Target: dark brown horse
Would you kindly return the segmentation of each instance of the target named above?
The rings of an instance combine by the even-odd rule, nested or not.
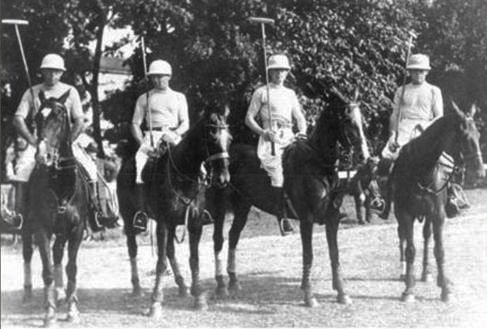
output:
[[[35,117],[37,129],[38,141],[36,158],[37,163],[29,181],[28,204],[27,218],[22,232],[23,240],[23,252],[25,268],[25,291],[24,299],[28,300],[32,295],[30,263],[33,251],[32,246],[32,234],[38,246],[43,266],[42,274],[45,287],[44,291],[45,299],[45,327],[54,324],[56,317],[56,297],[55,284],[62,287],[62,259],[66,243],[68,250],[68,260],[66,271],[68,280],[66,292],[66,299],[68,306],[67,321],[79,321],[77,290],[77,256],[81,243],[88,213],[88,202],[86,192],[71,147],[71,126],[69,113],[64,104],[69,94],[69,91],[57,99],[53,98],[46,99],[43,93],[40,93],[41,107]],[[54,235],[54,243],[51,251],[51,242]]]
[[[472,173],[478,178],[485,177],[479,143],[479,133],[475,125],[473,118],[475,107],[466,115],[458,109],[453,102],[453,113],[438,119],[419,136],[411,141],[403,147],[395,163],[390,179],[389,187],[394,203],[395,216],[398,222],[398,232],[400,243],[401,262],[404,262],[404,244],[406,244],[405,251],[406,269],[404,277],[406,288],[402,295],[402,301],[414,301],[415,278],[414,261],[416,251],[413,238],[414,223],[415,219],[424,220],[423,232],[424,244],[422,280],[427,281],[431,276],[429,268],[428,251],[429,241],[432,230],[435,242],[434,251],[438,271],[437,284],[441,289],[441,299],[447,302],[451,293],[449,280],[444,270],[445,253],[443,243],[443,226],[445,222],[445,206],[447,199],[447,186],[452,177],[457,166],[465,164],[468,171]]]
[[[231,139],[226,121],[228,114],[228,107],[224,106],[215,111],[209,112],[186,133],[179,144],[167,150],[167,154],[157,159],[153,165],[145,167],[143,176],[148,192],[148,201],[156,223],[158,258],[156,266],[156,278],[151,301],[149,316],[158,317],[162,315],[163,287],[163,279],[168,266],[168,258],[181,295],[187,294],[187,287],[181,274],[175,255],[174,241],[176,237],[176,226],[184,224],[189,233],[190,253],[190,264],[192,275],[191,293],[196,299],[195,307],[206,308],[206,295],[199,281],[199,261],[198,248],[203,226],[208,216],[205,206],[204,192],[209,184],[217,188],[224,187],[229,181],[228,160],[228,150]],[[128,250],[131,261],[133,292],[139,294],[141,289],[138,276],[136,258],[137,254],[136,233],[131,220],[136,210],[134,193],[135,175],[133,159],[127,159],[123,165],[117,180],[118,184],[117,191],[121,214],[124,219]],[[201,180],[201,169],[202,163],[207,168],[207,176],[205,180]]]
[[[300,223],[303,254],[303,274],[301,287],[305,293],[305,305],[314,307],[318,304],[313,295],[310,279],[310,274],[313,260],[312,237],[314,223],[326,226],[327,238],[333,274],[333,288],[338,291],[338,302],[347,304],[350,300],[344,290],[340,269],[337,236],[339,221],[339,210],[345,190],[340,187],[337,167],[339,143],[347,150],[354,146],[358,147],[364,158],[368,158],[368,151],[362,128],[362,116],[357,103],[348,101],[336,91],[329,98],[329,106],[322,111],[315,127],[307,141],[298,141],[290,145],[283,154],[284,188],[293,206],[286,210],[289,215],[295,214]],[[215,218],[214,245],[217,288],[217,295],[227,294],[227,288],[224,281],[221,255],[223,244],[223,228],[225,212],[224,197],[228,200],[234,214],[234,218],[229,235],[229,243],[227,271],[229,276],[229,289],[234,290],[240,289],[236,271],[237,246],[241,232],[245,225],[251,206],[255,206],[266,212],[276,215],[280,213],[275,200],[268,175],[261,167],[256,154],[255,146],[242,144],[232,146],[230,152],[231,163],[230,167],[231,183],[226,191],[210,189],[207,201],[212,205],[211,210]]]

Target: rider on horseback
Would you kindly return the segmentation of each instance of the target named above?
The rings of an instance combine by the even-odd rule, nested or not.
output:
[[[170,145],[175,145],[179,143],[183,134],[189,129],[188,107],[185,95],[170,88],[169,84],[172,74],[172,68],[168,62],[161,60],[155,60],[150,64],[148,73],[154,86],[152,90],[140,96],[137,100],[132,120],[131,132],[138,144],[139,148],[135,156],[136,164],[136,186],[135,190],[137,197],[137,208],[140,210],[135,213],[133,220],[134,227],[146,231],[148,218],[145,210],[143,181],[142,178],[142,171],[146,163],[151,155],[155,154],[161,143],[163,142]],[[143,132],[141,126],[144,120],[148,129]]]
[[[306,137],[307,123],[296,95],[294,91],[284,86],[284,82],[290,70],[288,58],[281,54],[269,57],[268,73],[271,80],[267,86],[262,86],[253,93],[245,120],[246,125],[254,132],[260,136],[257,149],[257,153],[263,167],[270,177],[279,210],[279,217],[281,232],[284,235],[291,233],[293,229],[288,219],[283,216],[285,207],[283,189],[283,170],[281,157],[284,150],[295,138],[293,131],[293,119],[297,120],[297,138]],[[261,120],[262,126],[256,121],[257,116]]]
[[[382,152],[382,157],[390,161],[391,165],[383,172],[378,173],[381,175],[388,175],[393,163],[397,158],[402,147],[412,139],[416,137],[435,120],[443,115],[443,101],[441,91],[438,87],[430,84],[426,80],[426,76],[431,68],[430,65],[429,57],[423,54],[414,54],[409,59],[406,67],[411,78],[411,82],[397,89],[394,96],[393,107],[393,111],[390,120],[390,137]],[[386,206],[386,208],[380,216],[384,219],[388,218],[390,207]],[[390,201],[385,203],[390,206]],[[387,194],[385,197],[390,198]]]

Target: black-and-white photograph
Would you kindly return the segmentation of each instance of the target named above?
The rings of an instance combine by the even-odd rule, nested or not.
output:
[[[0,0],[0,89],[1,147],[0,276],[1,328],[419,328],[481,328],[487,324],[487,4],[486,0]]]

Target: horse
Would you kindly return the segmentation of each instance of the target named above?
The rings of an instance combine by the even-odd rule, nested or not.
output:
[[[310,279],[310,274],[313,260],[312,235],[314,222],[322,225],[326,224],[327,237],[333,275],[333,288],[338,291],[338,302],[348,304],[351,300],[344,291],[340,268],[337,241],[337,234],[339,223],[339,210],[345,190],[340,187],[338,173],[338,158],[339,144],[347,150],[353,146],[357,146],[365,160],[369,155],[363,131],[361,111],[357,102],[357,92],[352,102],[336,90],[330,95],[328,107],[322,110],[316,125],[306,141],[296,141],[287,147],[283,155],[284,190],[290,202],[286,202],[288,214],[300,221],[300,229],[303,252],[303,273],[301,286],[305,294],[305,304],[311,307],[319,305],[313,294]],[[215,221],[213,238],[215,259],[216,295],[222,297],[228,294],[228,290],[237,291],[241,289],[236,272],[237,246],[241,232],[245,226],[250,208],[254,206],[264,211],[277,216],[283,212],[278,209],[268,175],[261,167],[254,145],[235,144],[230,147],[230,185],[224,190],[209,189],[207,200]],[[229,242],[227,271],[229,277],[228,288],[224,280],[222,258],[224,218],[227,210],[233,210],[234,217],[229,234]]]
[[[156,280],[151,299],[151,305],[148,315],[155,318],[161,317],[162,311],[161,303],[163,299],[163,277],[167,269],[167,257],[172,268],[173,274],[181,296],[186,296],[188,289],[181,274],[175,255],[174,242],[176,238],[176,226],[184,224],[189,233],[190,255],[190,264],[192,275],[191,293],[195,298],[195,307],[201,309],[207,308],[206,295],[199,281],[199,264],[198,247],[202,232],[202,226],[208,222],[209,214],[205,209],[204,191],[208,185],[218,188],[226,185],[229,181],[228,162],[228,150],[231,138],[226,121],[228,116],[228,105],[209,111],[187,132],[176,146],[167,148],[165,155],[156,159],[152,165],[146,165],[143,174],[148,196],[148,203],[156,223],[157,249]],[[133,189],[135,182],[135,170],[133,158],[125,160],[117,179],[117,192],[119,199],[120,211],[124,221],[131,266],[132,293],[136,295],[141,293],[137,267],[137,256],[136,231],[131,220],[136,210]],[[207,170],[206,178],[201,179],[202,163]]]
[[[476,107],[473,105],[466,116],[452,101],[453,112],[436,120],[418,137],[412,140],[402,148],[392,170],[388,185],[389,195],[387,209],[390,209],[391,198],[394,202],[394,210],[398,225],[400,258],[403,269],[401,276],[405,283],[406,287],[400,299],[406,302],[414,302],[415,272],[414,262],[416,251],[413,238],[415,220],[424,221],[423,230],[424,245],[423,256],[423,266],[421,280],[426,281],[432,280],[429,266],[428,248],[432,230],[435,242],[434,251],[438,269],[437,284],[441,289],[441,301],[448,301],[451,294],[450,281],[445,273],[445,253],[443,243],[443,228],[446,216],[445,207],[447,200],[447,189],[456,169],[464,163],[468,170],[478,178],[485,177],[482,158],[479,145],[479,134],[473,119]]]
[[[38,246],[43,266],[42,274],[45,287],[44,291],[45,309],[44,324],[47,328],[56,322],[56,304],[60,297],[55,295],[63,289],[62,276],[62,260],[66,243],[68,251],[68,262],[66,266],[66,270],[68,281],[65,293],[68,306],[67,320],[71,322],[78,322],[80,318],[78,307],[77,286],[77,258],[82,239],[88,213],[88,201],[85,186],[72,151],[70,115],[64,103],[69,95],[69,90],[58,98],[46,98],[42,90],[40,93],[41,107],[34,117],[36,123],[38,140],[36,158],[36,165],[28,183],[28,204],[27,217],[22,232],[24,267],[24,301],[29,301],[32,297],[31,269],[30,265],[33,252],[32,243],[33,235]],[[54,235],[54,243],[51,251],[51,243]]]

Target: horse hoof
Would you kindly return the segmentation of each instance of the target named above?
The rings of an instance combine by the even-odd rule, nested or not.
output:
[[[161,318],[162,316],[162,307],[160,303],[154,303],[151,307],[147,313],[147,316],[151,318],[156,320]]]
[[[188,297],[189,295],[189,291],[188,287],[179,287],[179,289],[178,296],[182,298]]]
[[[433,277],[431,273],[423,273],[422,276],[421,280],[428,283],[433,282]]]
[[[80,314],[78,312],[74,312],[72,313],[68,313],[66,320],[68,322],[72,324],[79,324],[81,321]]]
[[[216,289],[215,294],[218,299],[223,299],[229,296],[229,292],[226,286],[218,286]]]
[[[44,319],[43,327],[46,328],[50,328],[57,327],[57,321],[55,316],[49,316]]]
[[[232,292],[234,292],[232,293],[238,292],[242,290],[241,284],[240,286],[239,282],[229,282],[229,284],[228,289]]]
[[[441,300],[444,302],[450,302],[451,300],[451,293],[449,292],[442,292],[441,295]]]
[[[339,304],[346,305],[352,304],[352,300],[348,295],[344,294],[339,294],[337,297],[337,301]]]
[[[402,301],[406,303],[411,303],[415,301],[415,296],[413,294],[409,293],[403,293],[401,298],[401,302]]]
[[[205,294],[201,294],[201,295],[195,298],[194,309],[198,311],[206,311],[208,308],[208,306]]]
[[[143,293],[141,288],[139,287],[137,288],[133,288],[133,289],[130,295],[131,297],[135,298],[143,296]]]
[[[319,303],[316,298],[313,297],[305,299],[305,306],[311,308],[315,308],[319,306]]]

